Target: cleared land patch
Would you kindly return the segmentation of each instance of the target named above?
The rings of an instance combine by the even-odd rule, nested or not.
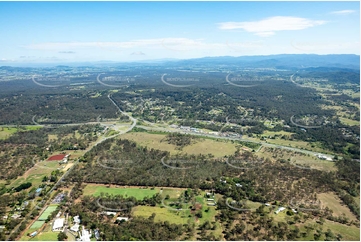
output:
[[[107,193],[113,195],[122,195],[125,197],[134,197],[138,200],[142,200],[146,197],[151,197],[156,194],[159,193],[160,189],[158,188],[153,189],[153,190],[149,188],[143,189],[145,188],[134,188],[112,187],[108,187],[105,185],[98,185],[88,184],[84,189],[84,195],[101,196],[102,193],[105,194]]]
[[[229,155],[233,154],[236,150],[236,144],[234,144],[230,141],[222,141],[224,142],[208,139],[199,138],[196,143],[184,147],[182,151],[176,150],[176,146],[168,143],[162,140],[167,136],[164,134],[153,134],[142,132],[138,132],[136,133],[128,133],[121,136],[122,139],[128,139],[134,141],[142,146],[147,146],[147,147],[161,150],[168,151],[173,155],[181,152],[191,154],[207,154],[211,153],[216,157],[222,157],[225,155]]]
[[[321,201],[322,207],[328,207],[333,211],[333,215],[340,216],[343,214],[344,214],[349,218],[355,220],[356,220],[356,217],[355,216],[346,205],[342,205],[342,201],[338,198],[336,194],[332,193],[320,193],[322,194],[317,194],[319,200]]]
[[[341,122],[347,125],[353,126],[355,125],[357,126],[358,125],[359,127],[360,123],[360,122],[355,120],[344,118],[341,117],[339,118]]]
[[[133,208],[132,212],[133,216],[138,216],[146,218],[150,217],[154,212],[156,214],[155,219],[156,222],[161,222],[168,221],[169,223],[182,224],[187,224],[190,218],[183,216],[179,216],[178,214],[186,213],[183,211],[174,211],[170,210],[167,208],[156,207],[144,206],[138,206]]]
[[[23,131],[36,130],[41,128],[41,126],[23,126],[19,128],[13,127],[0,127],[0,139],[5,139],[9,137],[13,134],[17,132],[18,131]]]

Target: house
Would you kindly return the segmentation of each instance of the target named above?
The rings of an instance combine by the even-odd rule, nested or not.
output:
[[[77,223],[73,225],[70,229],[71,231],[78,232],[79,230],[80,225]]]
[[[55,219],[52,230],[55,231],[59,231],[63,230],[65,218],[58,218],[56,219]]]
[[[265,206],[270,206],[270,204],[269,203],[265,203]]]
[[[216,204],[216,202],[212,203],[207,203],[208,206],[215,206]]]
[[[283,211],[287,208],[281,207],[279,207],[275,212],[275,214],[279,214],[278,213]]]
[[[78,225],[81,221],[79,217],[79,215],[73,217],[73,221],[74,223],[78,223]]]
[[[127,221],[130,219],[127,217],[118,217],[117,216],[116,221]]]
[[[35,237],[33,236],[37,235],[37,231],[35,231],[31,233],[30,236],[31,237]]]
[[[90,240],[91,234],[87,230],[83,228],[82,232],[80,233],[79,231],[79,236],[81,241],[85,241],[90,242]]]
[[[293,212],[296,213],[297,213],[297,210],[296,209],[292,209]]]
[[[94,229],[94,234],[96,239],[99,240],[100,238],[100,234],[98,229],[96,229],[95,231]]]
[[[242,187],[243,186],[239,183],[234,184],[238,187]]]
[[[22,216],[19,214],[15,214],[11,216],[11,218],[16,219],[20,218]]]
[[[317,156],[318,158],[323,160],[332,161],[332,158],[328,157],[327,156],[322,154],[318,154]]]
[[[115,216],[116,214],[116,212],[103,212],[103,214],[106,214],[108,216],[112,215]]]
[[[214,201],[214,199],[210,198],[208,198],[207,201]]]

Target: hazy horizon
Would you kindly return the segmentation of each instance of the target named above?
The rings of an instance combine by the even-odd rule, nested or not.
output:
[[[149,61],[167,59],[176,59],[180,60],[207,57],[271,55],[284,54],[360,54],[360,2],[352,2],[0,2],[0,12],[2,16],[0,23],[3,37],[0,41],[0,63],[47,63],[112,62],[120,62]]]

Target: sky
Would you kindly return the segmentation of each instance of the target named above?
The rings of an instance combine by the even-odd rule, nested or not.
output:
[[[0,63],[54,63],[94,61],[129,61],[171,59],[184,59],[214,56],[232,56],[290,54],[360,54],[360,5],[359,1],[349,2],[338,2],[0,2]]]

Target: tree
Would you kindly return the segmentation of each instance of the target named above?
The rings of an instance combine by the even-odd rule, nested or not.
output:
[[[61,231],[58,235],[58,241],[63,241],[67,239],[69,237],[66,235],[67,234]]]

